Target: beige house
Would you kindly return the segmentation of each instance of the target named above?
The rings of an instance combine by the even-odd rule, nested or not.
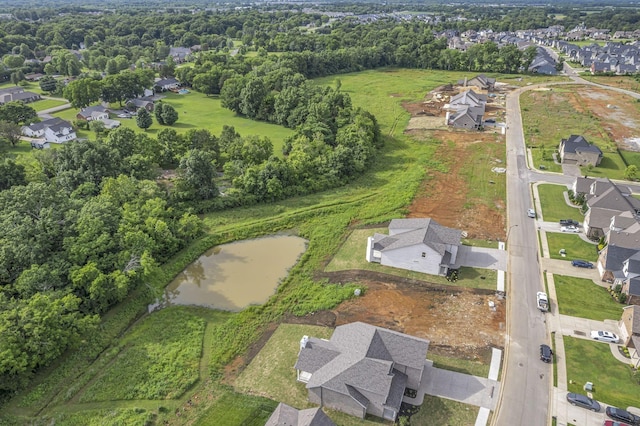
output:
[[[640,306],[634,305],[624,307],[621,319],[619,322],[619,327],[621,331],[621,340],[623,345],[629,349],[632,364],[637,368],[640,364]]]
[[[596,146],[588,142],[583,136],[572,135],[567,139],[562,139],[559,146],[559,150],[561,162],[567,164],[575,164],[579,166],[586,166],[591,165],[595,167],[599,165],[602,160],[603,154],[601,150]]]

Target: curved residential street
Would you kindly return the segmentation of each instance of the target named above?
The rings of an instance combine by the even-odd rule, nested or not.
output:
[[[492,424],[500,426],[515,425],[531,426],[551,424],[552,416],[557,418],[557,425],[602,425],[604,410],[596,414],[583,409],[573,407],[566,403],[567,383],[563,339],[563,335],[582,337],[576,331],[587,332],[591,329],[603,329],[617,332],[614,322],[591,322],[587,320],[559,315],[557,307],[553,273],[593,279],[598,284],[599,277],[596,271],[570,267],[566,261],[557,261],[549,259],[545,232],[559,232],[557,224],[543,221],[541,208],[537,199],[537,190],[532,191],[534,182],[543,182],[570,186],[576,177],[555,173],[544,173],[528,167],[519,102],[519,97],[522,92],[541,86],[529,86],[512,91],[506,98],[507,198],[507,241],[508,259],[507,316],[508,328],[500,397]],[[554,388],[552,365],[539,361],[539,346],[543,343],[551,345],[550,331],[556,332],[557,387]],[[565,63],[565,72],[573,81],[564,84],[575,83],[593,85],[623,93],[640,99],[640,94],[589,82],[581,78],[570,66]],[[551,310],[548,314],[541,313],[536,306],[536,292],[544,290],[543,272],[547,277]],[[538,216],[535,220],[527,217],[526,210],[535,207]],[[640,185],[625,183],[635,192],[640,192]],[[618,351],[616,345],[610,345],[615,358]],[[538,248],[538,229],[542,248]],[[540,259],[541,250],[544,257]]]

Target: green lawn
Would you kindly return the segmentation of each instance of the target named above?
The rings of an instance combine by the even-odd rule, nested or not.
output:
[[[593,397],[599,401],[625,409],[629,406],[638,406],[638,395],[640,395],[640,385],[638,376],[634,374],[628,364],[624,364],[616,360],[611,353],[609,344],[564,336],[564,342],[566,358],[567,376],[568,381],[574,381],[568,387],[570,392],[584,393],[583,386],[588,380],[594,384]]]
[[[427,353],[427,359],[434,361],[434,367],[446,370],[482,377],[488,377],[490,365],[482,360],[467,360],[442,356],[431,353]],[[487,358],[490,363],[491,350],[489,349]]]
[[[537,186],[542,208],[542,213],[544,221],[553,222],[557,222],[562,219],[573,219],[579,222],[583,222],[583,216],[580,212],[579,208],[569,206],[565,201],[564,193],[568,191],[566,186],[562,185],[545,184],[541,184]]]
[[[560,164],[556,164],[553,160],[543,160],[543,151],[542,147],[531,147],[531,154],[533,161],[533,166],[538,169],[544,170],[546,171],[559,173],[562,172],[562,167]],[[547,150],[547,155],[551,155],[556,148],[547,144],[543,148]]]
[[[43,99],[38,101],[30,103],[29,105],[37,111],[43,111],[43,110],[55,107],[66,104],[67,103],[66,101],[62,101],[51,99]]]
[[[554,275],[554,280],[559,310],[561,314],[600,321],[607,319],[618,320],[620,319],[624,305],[616,302],[610,295],[606,289],[597,285],[591,280],[573,277],[558,275]]]
[[[115,357],[107,367],[100,372],[83,391],[79,399],[81,402],[138,399],[172,399],[180,396],[199,379],[199,363],[201,355],[205,321],[185,307],[169,307],[154,313],[147,317],[122,339],[118,346],[107,354]]]
[[[597,260],[597,245],[589,243],[583,240],[577,235],[569,233],[565,233],[547,232],[546,234],[549,247],[550,257],[553,259],[561,259],[566,260],[581,259],[594,262]],[[559,253],[560,249],[565,249],[566,253],[566,257],[562,257]]]
[[[280,156],[283,142],[285,138],[293,134],[293,130],[277,125],[264,122],[254,121],[237,115],[231,111],[222,107],[219,97],[208,97],[203,94],[193,91],[188,94],[182,95],[170,92],[162,93],[165,98],[161,101],[173,106],[179,114],[178,122],[172,126],[160,126],[155,120],[151,127],[145,132],[153,137],[164,128],[171,128],[180,133],[184,133],[191,129],[208,129],[215,135],[219,135],[224,125],[234,126],[236,130],[243,136],[255,135],[269,138],[274,146],[274,153]],[[74,122],[78,109],[70,109],[52,115]],[[137,127],[135,118],[129,119],[122,119],[112,116],[111,118],[119,120],[122,126],[141,132],[142,130]],[[95,139],[94,133],[81,131],[77,136]]]
[[[194,424],[198,426],[220,425],[239,426],[263,426],[278,405],[278,402],[262,397],[258,397],[239,394],[231,392],[225,392],[210,409],[205,412]]]
[[[425,395],[424,400],[417,413],[412,415],[410,419],[410,425],[416,425],[461,426],[471,426],[475,424],[479,411],[478,407],[451,400]]]
[[[621,154],[626,163],[630,165],[636,165],[640,170],[640,152],[622,151],[621,150]],[[640,174],[636,178],[640,178]]]
[[[333,329],[325,327],[305,325],[281,324],[258,354],[239,376],[234,384],[236,391],[250,394],[266,396],[274,400],[283,402],[300,409],[313,407],[308,400],[308,395],[304,384],[296,381],[296,371],[294,367],[298,355],[300,340],[304,335],[327,339],[331,337]]]
[[[494,289],[496,288],[497,274],[495,270],[464,267],[460,268],[458,280],[454,283],[449,282],[445,277],[427,274],[384,266],[377,263],[366,262],[365,256],[367,243],[367,237],[377,233],[388,234],[387,228],[355,229],[336,253],[325,269],[326,272],[332,272],[357,269],[376,272],[443,285],[452,285],[464,287]]]

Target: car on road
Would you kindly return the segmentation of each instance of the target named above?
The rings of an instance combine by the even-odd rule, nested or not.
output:
[[[558,223],[562,226],[573,226],[578,227],[580,223],[572,219],[561,219]]]
[[[536,213],[534,209],[533,208],[529,208],[527,211],[527,216],[531,218],[536,218]]]
[[[599,412],[601,408],[600,404],[596,401],[584,395],[575,393],[567,393],[566,398],[568,402],[572,405],[577,406],[591,410],[595,412]]]
[[[606,415],[612,419],[619,421],[624,422],[630,425],[634,425],[635,426],[640,425],[640,416],[635,415],[625,410],[619,408],[608,406],[605,411]]]
[[[578,227],[574,226],[562,226],[561,228],[561,232],[573,233],[577,233],[581,231],[580,230]]]
[[[590,262],[582,260],[576,259],[577,260],[572,260],[572,266],[576,267],[589,268],[589,269],[593,268],[594,265]]]
[[[603,424],[603,426],[630,426],[630,425],[616,421],[610,420],[605,420]]]
[[[551,348],[547,345],[546,344],[542,344],[541,346],[540,344],[540,358],[543,362],[547,363],[551,363],[552,361],[552,357],[553,353]]]
[[[619,340],[618,336],[615,334],[607,331],[603,331],[599,330],[601,331],[591,331],[591,337],[595,340],[602,341],[610,343],[617,343]]]
[[[132,116],[131,114],[127,113],[122,113],[117,115],[118,118],[131,118]]]

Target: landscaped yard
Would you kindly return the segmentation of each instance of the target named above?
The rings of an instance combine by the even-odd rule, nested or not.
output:
[[[581,239],[581,237],[575,234],[555,232],[547,232],[546,235],[548,243],[550,255],[551,259],[559,259],[566,260],[581,259],[593,262],[597,260],[598,253],[596,244],[589,243]],[[565,249],[566,255],[564,257],[559,253],[561,249]]]
[[[555,150],[555,148],[551,146],[545,146],[544,148],[540,147],[530,147],[533,164],[533,167],[541,170],[558,173],[562,172],[562,167],[560,164],[556,164],[553,160],[549,158]]]
[[[637,375],[634,375],[629,365],[620,362],[613,357],[609,345],[605,343],[570,337],[563,337],[565,347],[568,387],[570,392],[584,393],[583,386],[588,381],[594,384],[593,398],[608,404],[626,409],[629,406],[638,406],[638,395],[640,395],[640,386]]]
[[[580,278],[558,275],[554,275],[554,280],[560,314],[602,321],[606,319],[619,320],[622,313],[622,309],[625,305],[618,303],[612,298],[606,289],[597,285],[591,280]]]
[[[541,204],[543,220],[550,222],[557,222],[562,219],[573,219],[582,223],[583,219],[583,215],[580,212],[579,208],[569,206],[565,201],[564,193],[568,191],[567,187],[563,185],[541,184],[537,186]]]
[[[38,101],[27,104],[37,111],[42,111],[46,109],[57,107],[69,103],[65,100],[43,99]]]
[[[376,272],[438,284],[475,288],[496,289],[497,274],[495,270],[465,267],[460,267],[458,280],[454,283],[448,281],[445,277],[400,269],[367,262],[365,256],[367,244],[367,238],[377,232],[387,234],[387,228],[371,228],[367,229],[358,229],[354,230],[337,252],[325,269],[326,273],[347,270],[363,270]]]
[[[410,425],[427,425],[450,426],[469,426],[474,425],[478,415],[479,409],[478,407],[451,400],[425,395],[423,404],[420,407],[419,411],[410,418]]]

